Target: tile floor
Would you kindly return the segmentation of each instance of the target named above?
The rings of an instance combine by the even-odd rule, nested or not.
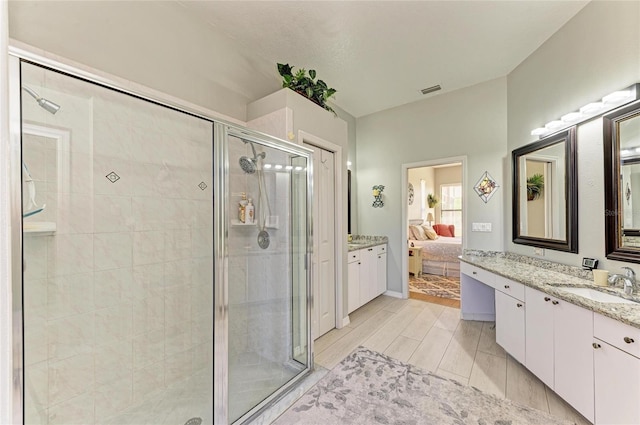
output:
[[[382,295],[349,315],[351,323],[341,329],[335,329],[315,340],[315,364],[331,369],[357,346],[361,345],[465,384],[549,413],[555,416],[572,420],[579,424],[590,423],[525,368],[507,354],[495,341],[494,324],[489,322],[463,321],[459,319],[459,309],[412,299],[403,300]]]

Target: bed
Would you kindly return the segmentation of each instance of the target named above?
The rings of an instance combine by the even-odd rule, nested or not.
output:
[[[419,240],[415,238],[415,231],[410,228],[409,237],[410,235],[409,246],[422,247],[422,272],[430,274],[452,277],[459,277],[460,273],[460,266],[459,257],[462,253],[462,242],[460,237],[455,237],[455,232],[452,225],[442,225],[447,227],[447,229],[441,229],[437,224],[432,227],[438,235],[437,239],[433,239]],[[452,234],[453,236],[442,236],[442,234]]]

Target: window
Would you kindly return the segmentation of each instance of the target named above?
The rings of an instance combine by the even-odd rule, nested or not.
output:
[[[458,184],[449,184],[441,185],[440,189],[441,191],[441,198],[440,223],[447,224],[453,224],[455,227],[455,232],[456,236],[462,236],[463,231],[462,222],[462,185],[457,183]]]

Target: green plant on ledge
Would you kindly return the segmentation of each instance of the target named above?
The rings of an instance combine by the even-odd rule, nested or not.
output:
[[[434,195],[430,193],[427,196],[427,201],[429,208],[434,208],[439,202],[438,198]]]
[[[528,201],[536,200],[540,197],[543,191],[544,187],[544,175],[537,173],[526,179],[527,187],[527,197]]]
[[[292,67],[288,64],[283,64],[277,63],[278,73],[283,77],[282,87],[291,89],[312,101],[337,116],[334,110],[325,102],[336,93],[336,90],[328,87],[324,81],[319,79],[315,82],[316,74],[316,70],[309,70],[308,75],[304,68],[299,69],[293,74]]]

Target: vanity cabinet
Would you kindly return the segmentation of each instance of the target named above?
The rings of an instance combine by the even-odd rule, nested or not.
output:
[[[360,250],[355,251],[350,251],[348,257],[348,293],[347,297],[348,309],[348,314],[355,310],[360,306],[360,270],[361,266],[360,255]]]
[[[640,424],[640,419],[640,363],[640,358],[633,354],[638,351],[640,344],[640,330],[598,314],[594,314],[594,335],[593,350],[595,381],[595,424]]]
[[[554,391],[584,416],[592,422],[594,421],[594,365],[592,344],[593,340],[593,312],[560,299],[557,304],[553,304],[554,360]]]
[[[554,389],[554,337],[553,302],[559,301],[544,293],[529,287],[525,287],[525,299],[527,303],[527,309],[525,323],[525,333],[526,337],[525,345],[526,349],[525,362],[525,366],[550,388]]]
[[[385,292],[387,288],[387,245],[384,244],[349,252],[348,261],[348,297],[347,304],[349,313],[355,310]]]
[[[515,298],[500,291],[496,290],[495,295],[496,335],[496,342],[501,346],[518,361],[524,364],[525,360],[525,303],[521,300]]]

